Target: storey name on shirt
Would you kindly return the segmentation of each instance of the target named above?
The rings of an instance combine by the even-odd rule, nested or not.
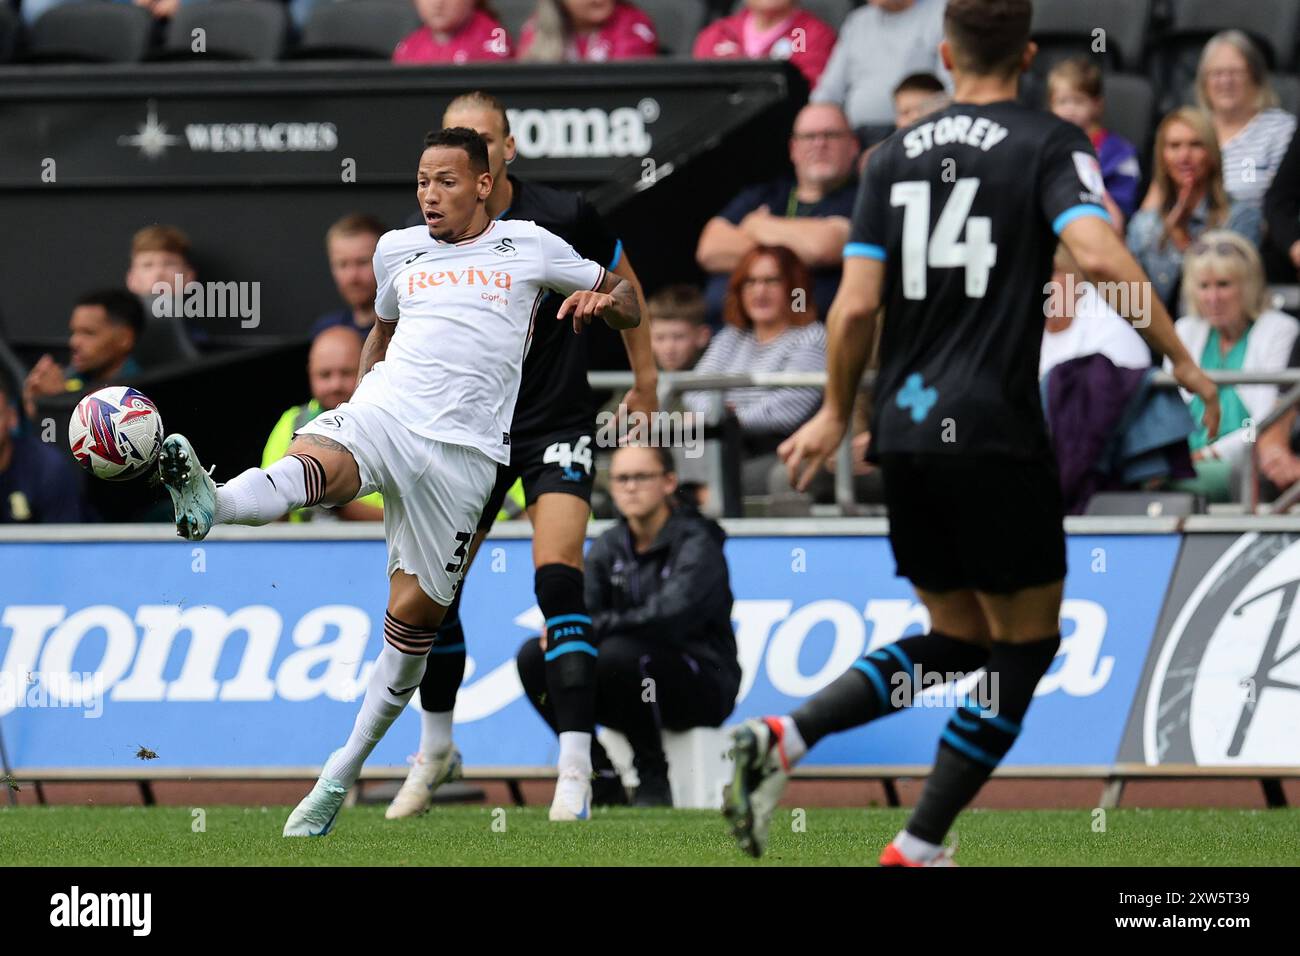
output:
[[[1006,138],[1009,133],[1009,129],[985,117],[973,117],[963,114],[945,115],[937,120],[924,123],[905,134],[903,141],[906,158],[913,159],[934,147],[954,143],[960,143],[987,151]]]

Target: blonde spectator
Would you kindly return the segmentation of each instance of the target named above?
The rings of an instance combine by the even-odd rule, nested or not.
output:
[[[1262,224],[1259,208],[1232,202],[1225,191],[1217,138],[1208,116],[1198,108],[1184,107],[1167,114],[1157,129],[1151,186],[1140,207],[1127,226],[1127,244],[1152,281],[1156,295],[1174,312],[1184,253],[1206,230],[1224,228],[1236,232],[1257,246]]]
[[[1256,248],[1238,234],[1223,230],[1208,231],[1189,248],[1184,267],[1183,294],[1191,313],[1177,320],[1174,329],[1190,354],[1205,371],[1275,372],[1285,368],[1300,326],[1292,316],[1267,308],[1262,265]],[[1206,495],[1212,501],[1229,501],[1236,477],[1248,460],[1254,441],[1254,425],[1275,407],[1279,391],[1275,385],[1256,384],[1219,387],[1222,414],[1218,439],[1208,443],[1202,421],[1204,407],[1200,398],[1182,393],[1197,428],[1189,440],[1197,478],[1181,487]]]

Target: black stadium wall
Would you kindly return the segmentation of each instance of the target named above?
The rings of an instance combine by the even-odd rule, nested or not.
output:
[[[200,280],[259,283],[260,307],[256,326],[237,317],[204,320],[215,345],[236,348],[301,342],[315,316],[340,307],[326,263],[323,238],[329,224],[348,211],[371,211],[393,227],[415,211],[414,172],[424,133],[438,125],[443,108],[455,94],[480,87],[501,96],[510,110],[520,152],[512,173],[585,192],[618,230],[647,289],[700,276],[692,257],[700,228],[741,186],[783,173],[790,122],[807,89],[797,71],[782,63],[696,63],[681,61],[559,67],[515,64],[445,69],[362,63],[342,67],[316,64],[4,68],[0,73],[0,334],[24,356],[63,346],[71,303],[80,292],[123,282],[132,232],[151,222],[174,223],[190,233]],[[621,367],[617,338],[610,335],[597,349],[600,367]]]

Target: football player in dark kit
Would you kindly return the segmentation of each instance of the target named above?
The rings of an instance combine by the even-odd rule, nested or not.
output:
[[[557,320],[558,298],[548,296],[537,309],[509,438],[512,464],[498,468],[498,479],[467,553],[471,562],[516,480],[522,478],[527,515],[532,523],[536,597],[546,620],[545,646],[548,690],[559,734],[558,781],[549,819],[560,821],[587,819],[591,807],[596,650],[584,597],[583,554],[592,485],[596,404],[588,383],[587,334],[578,334],[570,321]],[[581,256],[589,257],[630,282],[644,307],[644,297],[622,246],[593,208],[579,194],[524,181],[506,174],[516,152],[504,104],[491,95],[477,90],[455,98],[444,111],[443,125],[473,128],[486,140],[495,187],[486,204],[490,217],[533,221],[568,241]],[[425,812],[437,787],[459,774],[460,757],[452,741],[452,712],[465,669],[466,643],[458,614],[463,586],[438,630],[420,688],[422,737],[409,775],[385,814],[392,819]],[[622,400],[628,411],[653,412],[657,406],[657,377],[647,324],[622,334],[636,384]],[[489,252],[507,262],[514,250],[492,247]]]
[[[869,351],[879,310],[884,309],[870,458],[881,466],[898,575],[909,578],[930,614],[930,631],[875,649],[789,716],[747,721],[734,735],[735,772],[724,807],[741,850],[760,856],[791,766],[821,739],[910,706],[913,675],[984,673],[947,723],[922,795],[904,830],[882,853],[883,866],[952,866],[943,837],[1016,740],[1037,684],[1060,647],[1059,617],[1066,566],[1061,492],[1039,398],[1037,367],[1044,321],[1044,293],[1058,236],[1092,279],[1111,284],[1114,307],[1121,287],[1149,292],[1131,319],[1150,345],[1171,360],[1178,383],[1203,399],[1211,432],[1219,425],[1218,393],[1178,341],[1168,315],[1106,216],[1100,170],[1087,136],[1066,121],[1016,104],[1017,80],[1037,51],[1030,41],[1031,0],[948,0],[940,55],[955,79],[954,104],[893,135],[873,154],[860,188],[840,287],[828,317],[828,383],[823,408],[779,449],[796,484],[803,487],[839,446]]]

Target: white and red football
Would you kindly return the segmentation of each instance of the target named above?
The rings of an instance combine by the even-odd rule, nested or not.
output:
[[[69,427],[69,441],[73,455],[82,467],[99,478],[109,480],[128,480],[141,474],[156,462],[164,436],[162,420],[155,403],[137,389],[127,386],[113,386],[98,390],[83,397],[74,410]]]

